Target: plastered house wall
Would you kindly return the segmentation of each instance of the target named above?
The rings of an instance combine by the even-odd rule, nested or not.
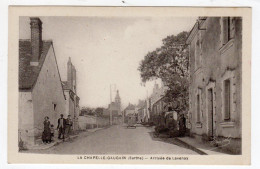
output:
[[[209,17],[200,26],[202,30],[197,30],[189,46],[190,52],[190,91],[189,95],[190,103],[189,120],[191,124],[191,132],[198,135],[209,135],[210,126],[209,119],[207,95],[208,89],[213,89],[213,113],[214,119],[213,123],[215,131],[215,136],[220,137],[224,137],[241,138],[241,86],[242,82],[241,77],[242,70],[241,66],[242,62],[242,22],[241,18],[232,18],[233,30],[233,39],[228,42],[227,44],[223,45],[221,37],[222,35],[222,17]],[[225,79],[230,79],[231,85],[231,106],[230,121],[224,121],[223,90],[223,83]],[[200,94],[200,123],[198,122],[197,115],[197,95]]]
[[[52,125],[53,123],[55,127],[57,126],[57,122],[60,115],[62,113],[65,111],[65,99],[60,78],[58,69],[55,58],[54,53],[53,47],[51,46],[48,52],[36,83],[34,87],[32,92],[33,110],[33,120],[35,129],[35,136],[38,136],[42,134],[43,128],[44,116],[48,116]],[[55,109],[54,105],[56,105]]]

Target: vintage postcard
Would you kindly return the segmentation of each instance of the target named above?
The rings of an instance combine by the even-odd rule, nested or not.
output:
[[[8,115],[8,163],[61,163],[76,164],[83,163],[132,164],[184,164],[249,165],[251,158],[251,99],[251,8],[214,8],[170,7],[70,7],[10,6],[9,12]]]

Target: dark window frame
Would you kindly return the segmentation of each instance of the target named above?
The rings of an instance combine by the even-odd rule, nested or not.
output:
[[[197,111],[196,109],[197,115],[197,122],[201,122],[201,113],[200,115],[201,108],[200,103],[201,105],[200,100],[200,94],[197,94],[196,99],[197,107],[196,105]]]
[[[226,79],[225,81],[224,79],[224,96],[223,94],[224,98],[223,98],[224,100],[224,120],[226,121],[230,121],[231,117],[231,81],[230,79]]]

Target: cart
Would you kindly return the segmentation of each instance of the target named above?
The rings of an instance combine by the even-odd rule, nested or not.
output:
[[[134,115],[130,115],[129,117],[128,115],[127,128],[132,128],[130,127],[136,128],[136,117]]]

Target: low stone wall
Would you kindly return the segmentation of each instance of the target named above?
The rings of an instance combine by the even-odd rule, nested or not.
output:
[[[106,127],[106,126],[110,125],[110,121],[109,117],[97,117],[97,127],[102,128],[102,127]]]
[[[78,121],[78,126],[79,130],[83,130],[95,128],[99,128],[104,127],[109,125],[109,117],[99,117],[86,115],[84,116],[79,116]]]

